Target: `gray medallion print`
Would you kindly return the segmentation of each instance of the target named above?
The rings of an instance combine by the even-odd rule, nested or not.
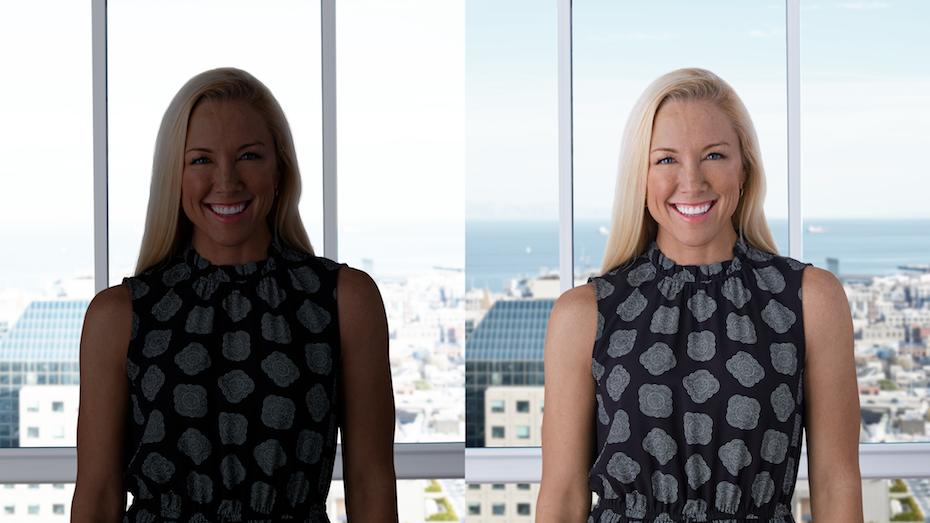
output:
[[[178,439],[177,446],[179,450],[190,458],[195,464],[200,465],[205,461],[212,451],[212,446],[208,438],[198,430],[194,428],[187,428]]]
[[[751,298],[751,293],[739,277],[734,276],[727,279],[723,284],[721,288],[721,294],[737,307],[738,309],[743,307]]]
[[[764,322],[776,332],[780,334],[787,332],[796,321],[796,315],[788,308],[774,299],[771,299],[762,311],[761,315]]]
[[[220,283],[226,283],[230,281],[229,276],[223,271],[219,269],[208,276],[202,276],[195,281],[192,287],[195,293],[201,298],[208,302],[219,288]]]
[[[616,311],[618,316],[624,321],[630,322],[637,318],[647,306],[648,302],[639,289],[634,289],[630,295],[619,305]]]
[[[184,262],[180,262],[164,272],[162,276],[162,281],[165,286],[172,287],[177,284],[190,278],[191,274],[190,266]]]
[[[654,376],[658,376],[675,367],[677,362],[673,352],[666,343],[658,342],[642,353],[639,359],[640,362],[647,371]]]
[[[688,481],[690,487],[696,490],[711,478],[711,470],[704,459],[700,454],[694,454],[688,458],[685,464],[685,471]]]
[[[654,518],[653,523],[676,523],[668,513],[663,512],[658,515]]]
[[[251,351],[250,347],[251,343],[248,331],[235,331],[223,334],[222,349],[223,356],[227,359],[233,361],[243,361],[248,357]]]
[[[715,262],[710,264],[703,264],[698,267],[702,275],[709,276],[714,275],[720,273],[723,269],[723,264],[719,262]]]
[[[728,359],[725,365],[727,369],[740,384],[745,387],[752,387],[764,378],[765,374],[763,368],[754,357],[745,351],[739,351],[734,355]]]
[[[243,465],[236,455],[228,455],[223,458],[220,464],[221,475],[223,479],[223,482],[227,489],[231,489],[236,485],[242,482],[246,476],[246,471]]]
[[[787,494],[793,489],[796,481],[795,461],[793,457],[789,457],[787,461],[786,467],[786,471],[783,480],[782,491]]]
[[[239,403],[255,390],[255,385],[252,379],[242,370],[236,369],[225,374],[218,379],[218,385],[225,398],[232,403]]]
[[[607,439],[607,443],[619,443],[627,441],[630,436],[630,427],[628,414],[623,409],[618,409],[614,416]]]
[[[614,401],[618,401],[628,385],[630,381],[630,374],[621,364],[617,364],[610,371],[607,381],[606,386],[608,394]]]
[[[169,492],[162,493],[160,498],[161,504],[161,515],[167,518],[176,519],[181,517],[181,506],[182,500],[179,495],[172,491],[167,491]]]
[[[768,266],[758,269],[753,269],[757,284],[760,289],[775,294],[781,293],[784,289],[786,284],[784,277],[776,267],[772,266]]]
[[[742,316],[732,312],[727,315],[726,321],[727,337],[734,341],[746,344],[753,344],[757,341],[755,329],[752,320],[749,316]]]
[[[661,334],[676,334],[678,329],[680,310],[678,306],[668,307],[660,305],[653,314],[650,326],[650,332]]]
[[[647,416],[659,418],[665,418],[671,416],[673,408],[672,399],[672,391],[668,386],[660,384],[643,384],[639,389],[639,403],[641,412]]]
[[[310,430],[302,430],[298,437],[296,456],[298,460],[309,464],[313,464],[318,462],[321,456],[323,445],[323,438],[321,434]]]
[[[622,452],[616,452],[611,457],[606,468],[609,475],[615,478],[622,483],[631,483],[639,473],[641,469],[639,463],[632,459]]]
[[[317,422],[321,421],[328,411],[330,405],[324,387],[320,384],[315,384],[306,395],[306,402],[311,418]]]
[[[321,333],[331,321],[330,313],[315,303],[308,299],[302,304],[297,313],[297,317],[300,323],[308,330],[312,333]]]
[[[124,278],[124,282],[129,288],[132,300],[136,300],[146,295],[150,289],[147,284],[138,278],[131,277],[129,278]]]
[[[287,497],[292,507],[304,502],[310,491],[310,485],[304,473],[299,471],[290,476],[287,487]]]
[[[273,277],[269,276],[259,281],[256,287],[256,294],[273,309],[277,308],[286,298],[286,292],[281,288]]]
[[[206,390],[202,385],[180,384],[174,388],[173,393],[175,411],[182,416],[191,417],[202,417],[206,416],[208,407]]]
[[[242,519],[242,503],[237,500],[230,500],[226,499],[221,501],[217,510],[217,514],[221,519],[221,521],[226,521],[230,520],[235,521]]]
[[[247,438],[248,420],[244,415],[236,413],[229,413],[221,412],[218,417],[218,426],[221,443],[240,445],[244,444]]]
[[[262,315],[261,322],[262,336],[265,340],[282,344],[287,344],[291,342],[291,334],[289,325],[283,315],[274,315],[267,312]]]
[[[610,296],[614,292],[615,288],[611,283],[602,278],[594,278],[593,280],[595,291],[596,299],[600,300]]]
[[[792,436],[791,445],[792,447],[796,447],[799,444],[802,431],[802,418],[800,413],[796,413],[795,418],[795,422]]]
[[[726,417],[727,422],[735,428],[750,430],[756,428],[761,410],[761,406],[757,399],[751,397],[735,394],[729,398],[727,406]]]
[[[213,490],[212,481],[209,476],[200,474],[192,470],[187,478],[187,489],[189,497],[196,503],[209,503],[213,497]]]
[[[705,445],[711,442],[713,431],[713,420],[708,414],[700,413],[686,412],[683,417],[686,443],[690,445],[696,444]]]
[[[730,514],[735,514],[738,509],[741,496],[741,490],[739,486],[728,481],[722,481],[717,484],[716,489],[715,506],[719,511]]]
[[[770,473],[767,471],[763,471],[756,475],[751,487],[751,494],[756,507],[760,507],[764,504],[769,502],[774,494],[775,490],[775,485]]]
[[[789,386],[782,382],[770,395],[771,404],[778,420],[781,422],[786,422],[793,412],[795,407],[794,399]]]
[[[763,251],[751,246],[747,245],[746,252],[746,256],[753,261],[764,262],[771,260],[774,256],[773,254]]]
[[[128,357],[127,358],[126,362],[127,376],[130,381],[135,381],[141,371],[140,367],[136,364]]]
[[[711,317],[717,308],[717,302],[702,289],[696,292],[687,302],[687,307],[692,313],[695,319],[699,322],[705,321]]]
[[[779,464],[783,462],[788,448],[788,436],[780,431],[772,429],[767,429],[764,434],[760,452],[761,458],[766,461],[770,462],[774,464]]]
[[[696,361],[702,362],[711,360],[716,352],[716,338],[713,331],[707,330],[689,333],[687,344],[687,354]]]
[[[167,350],[171,336],[171,330],[152,330],[146,334],[142,351],[143,355],[149,358],[153,358],[161,354]]]
[[[660,292],[668,301],[674,301],[677,296],[684,287],[685,283],[680,279],[674,277],[666,276],[658,283],[657,286]],[[691,274],[684,271],[689,275]]]
[[[144,374],[140,384],[143,395],[150,402],[154,400],[165,381],[165,375],[157,365],[150,365]]]
[[[164,417],[160,410],[155,409],[150,413],[142,438],[142,443],[156,443],[162,441],[165,435],[164,421]]]
[[[770,350],[771,362],[776,371],[782,374],[793,376],[797,369],[797,349],[795,345],[790,343],[771,343]]]
[[[605,319],[602,313],[598,310],[597,317],[597,325],[596,330],[595,341],[599,340],[602,336],[605,323]]]
[[[595,359],[592,358],[592,375],[599,385],[603,376],[607,369],[599,362]]]
[[[132,314],[130,340],[135,340],[137,336],[139,328],[140,319],[137,313],[133,312]]]
[[[318,276],[311,268],[304,266],[300,266],[289,270],[288,270],[292,285],[295,288],[303,291],[307,293],[314,293],[318,291],[320,287],[320,281]]]
[[[698,499],[688,499],[682,511],[682,515],[691,517],[695,521],[706,521],[708,515],[706,515],[708,506],[706,501]]]
[[[602,482],[602,486],[604,494],[604,499],[618,499],[618,495],[617,495],[609,481],[606,477],[602,475],[598,475]]]
[[[252,484],[251,493],[250,506],[255,511],[264,514],[268,514],[272,512],[276,499],[276,491],[272,485],[262,481],[257,481]]]
[[[610,422],[610,418],[605,409],[602,396],[598,393],[596,393],[595,396],[598,407],[598,419],[601,424],[606,425]]]
[[[238,290],[234,290],[222,301],[222,307],[233,322],[237,322],[242,320],[247,317],[252,308],[251,302]]]
[[[635,490],[631,492],[627,493],[625,497],[626,511],[625,516],[633,518],[645,518],[647,499],[645,495]]]
[[[674,503],[678,500],[678,481],[674,475],[670,474],[665,474],[657,470],[653,472],[652,479],[653,494],[656,500],[660,502],[669,504]]]
[[[133,418],[136,424],[141,425],[147,422],[141,410],[139,403],[138,396],[135,394],[131,394],[131,399],[133,406]]]
[[[802,368],[799,372],[797,386],[796,401],[798,405],[802,404],[803,397],[804,383],[803,376],[804,378],[804,369]]]
[[[182,299],[177,295],[173,289],[170,289],[151,309],[151,314],[159,321],[164,322],[168,320],[182,307]]]
[[[646,282],[651,281],[656,277],[657,273],[655,266],[651,263],[647,262],[640,265],[627,273],[627,281],[630,286],[637,287]]]
[[[272,394],[266,397],[263,401],[261,419],[264,425],[270,428],[281,430],[289,429],[292,426],[296,409],[294,402],[289,398]]]
[[[612,333],[609,340],[609,344],[607,350],[608,355],[615,358],[625,355],[633,349],[636,337],[636,330],[634,329],[627,330],[619,329]]]
[[[688,394],[695,403],[703,403],[719,391],[720,387],[719,381],[708,371],[704,369],[700,369],[686,376],[682,380],[683,386]]]
[[[210,367],[211,361],[208,352],[201,343],[193,342],[175,355],[174,362],[186,375],[191,376],[195,375]]]
[[[284,466],[287,461],[286,454],[280,443],[274,439],[268,439],[254,447],[253,455],[256,462],[261,470],[267,475],[272,476],[275,470]]]
[[[194,306],[189,313],[185,325],[185,331],[194,334],[208,334],[212,333],[214,314],[214,308],[210,306],[205,307],[201,306]]]
[[[307,367],[312,372],[319,374],[328,374],[333,365],[332,350],[328,343],[308,343],[304,350],[307,360]]]
[[[159,484],[163,484],[169,481],[175,472],[175,467],[173,463],[157,452],[151,452],[146,457],[142,465],[142,471],[145,476]]]
[[[664,430],[655,426],[647,433],[642,442],[642,446],[645,451],[651,455],[662,465],[664,465],[673,458],[677,451],[677,444],[673,438]]]
[[[266,357],[261,363],[261,368],[270,379],[279,387],[286,387],[297,380],[300,374],[298,368],[283,352],[275,351]]]
[[[739,439],[733,439],[719,447],[718,456],[721,462],[731,475],[737,476],[740,470],[745,467],[750,465],[752,461],[752,456],[745,442]]]

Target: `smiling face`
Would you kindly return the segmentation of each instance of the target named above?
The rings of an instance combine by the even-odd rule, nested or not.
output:
[[[264,259],[271,236],[266,219],[273,205],[278,178],[278,170],[273,139],[262,116],[246,102],[238,100],[203,100],[194,107],[189,120],[182,178],[181,199],[183,211],[193,225],[192,242],[197,252],[215,264],[237,264]]]
[[[660,250],[679,264],[702,264],[730,259],[736,236],[731,219],[739,203],[740,189],[746,179],[738,137],[726,114],[711,102],[669,100],[660,107],[655,116],[649,158],[646,199],[649,212],[658,224],[657,242]]]

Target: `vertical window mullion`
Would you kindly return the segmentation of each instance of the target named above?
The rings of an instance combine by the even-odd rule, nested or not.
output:
[[[335,0],[321,0],[321,62],[322,84],[322,130],[323,236],[323,255],[334,260],[338,259],[337,226],[337,148],[336,135],[337,131],[336,98],[336,11]]]
[[[786,38],[787,118],[788,190],[789,232],[789,256],[803,260],[803,227],[801,203],[800,140],[800,0],[786,0]]]
[[[572,54],[571,0],[557,0],[558,4],[557,28],[558,38],[558,121],[559,149],[558,153],[559,171],[559,269],[561,292],[570,289],[574,284],[573,256],[573,160]]]
[[[98,292],[108,287],[109,278],[108,267],[108,176],[107,89],[106,0],[92,0],[92,41],[93,143],[94,247],[94,290]]]

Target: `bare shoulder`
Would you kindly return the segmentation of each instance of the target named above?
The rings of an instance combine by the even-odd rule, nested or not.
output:
[[[589,283],[577,286],[562,293],[555,302],[551,311],[547,329],[547,338],[544,355],[550,362],[571,367],[587,368],[596,336],[597,326],[597,300],[593,284]]]
[[[105,318],[113,319],[130,315],[132,310],[131,294],[127,286],[120,284],[106,288],[95,295],[88,307],[87,314]]]
[[[103,347],[111,349],[113,353],[108,355],[118,360],[125,357],[125,351],[128,345],[131,334],[132,316],[132,301],[130,291],[125,285],[119,284],[103,290],[96,294],[90,303],[86,312],[82,336],[85,348],[98,348]]]
[[[337,277],[336,291],[340,309],[344,306],[353,307],[370,307],[375,304],[380,303],[381,299],[379,290],[376,284],[369,274],[364,271],[348,266],[344,266],[339,269]]]
[[[553,306],[551,321],[555,319],[571,323],[588,320],[595,318],[597,310],[597,302],[594,283],[589,283],[577,286],[563,292],[557,299]]]
[[[802,298],[804,302],[806,311],[817,312],[828,312],[817,310],[822,307],[833,308],[839,306],[848,307],[846,295],[841,283],[834,274],[826,270],[813,266],[809,266],[804,269],[802,280]]]

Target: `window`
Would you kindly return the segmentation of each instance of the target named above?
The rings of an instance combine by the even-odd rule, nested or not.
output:
[[[471,515],[481,515],[481,504],[479,503],[469,503],[468,506],[468,514]]]
[[[27,511],[29,515],[35,515],[39,514],[39,505],[30,505],[27,507]]]
[[[491,403],[491,412],[496,413],[505,413],[505,400],[492,400]]]
[[[494,483],[496,484],[492,484],[492,490],[505,490],[506,485],[502,483]]]
[[[64,410],[64,402],[60,401],[54,401],[52,404],[52,411],[55,412],[63,412]]]
[[[505,515],[506,513],[505,508],[505,504],[501,503],[494,503],[496,504],[492,504],[492,514],[495,515]]]
[[[529,490],[531,489],[531,485],[527,483],[518,483],[515,487],[519,490]]]
[[[39,411],[40,406],[38,401],[33,400],[33,401],[28,402],[27,407],[27,412],[34,413]]]
[[[516,411],[519,413],[528,413],[530,410],[530,402],[528,401],[517,401],[516,404]]]
[[[521,426],[516,426],[517,439],[530,439],[530,426]]]
[[[9,515],[15,515],[15,505],[5,505],[4,508],[4,514]]]
[[[492,438],[497,439],[501,439],[505,437],[505,428],[501,426],[496,426],[492,427],[492,435],[491,433]]]
[[[64,514],[65,512],[65,508],[64,504],[54,504],[53,507],[53,513],[56,514]]]
[[[528,503],[517,503],[517,515],[531,515],[531,505]]]
[[[30,438],[38,438],[39,436],[39,428],[37,427],[28,427],[27,430],[27,436]]]

